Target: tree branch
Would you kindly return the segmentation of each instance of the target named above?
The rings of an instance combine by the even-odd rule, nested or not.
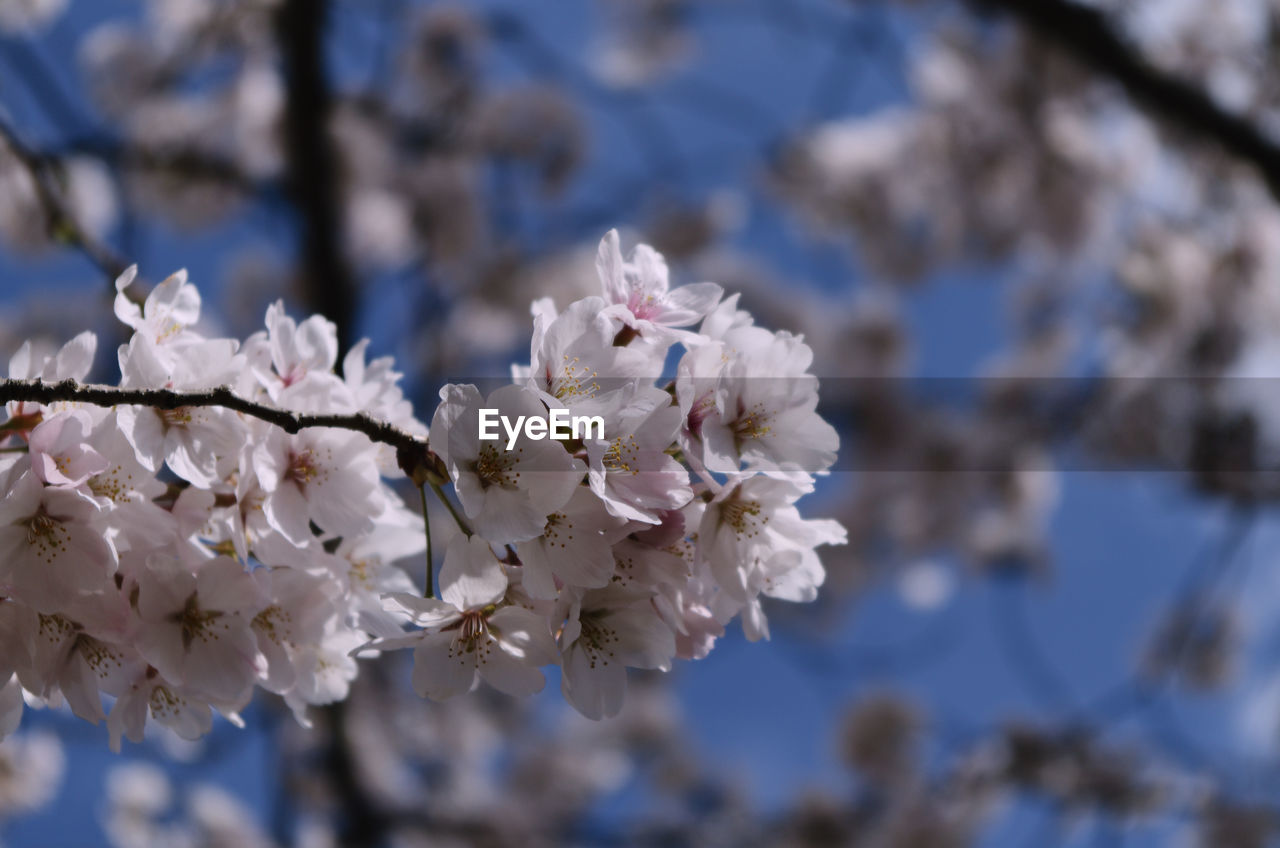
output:
[[[968,0],[978,10],[1002,12],[1016,19],[1043,40],[1064,50],[1089,69],[1108,77],[1120,85],[1136,103],[1168,122],[1217,145],[1232,156],[1256,167],[1274,195],[1280,200],[1280,146],[1249,119],[1224,109],[1199,87],[1164,71],[1145,59],[1135,47],[1115,31],[1105,13],[1069,0]]]
[[[324,427],[345,429],[364,434],[372,441],[395,447],[400,455],[420,455],[425,458],[429,453],[427,440],[408,433],[388,423],[374,419],[364,413],[346,414],[302,414],[264,405],[241,397],[225,386],[199,391],[117,387],[79,383],[73,380],[50,383],[37,380],[2,379],[0,383],[0,403],[21,402],[48,404],[59,402],[77,402],[97,406],[140,405],[163,410],[173,410],[190,407],[222,407],[262,420],[293,434],[307,428]]]

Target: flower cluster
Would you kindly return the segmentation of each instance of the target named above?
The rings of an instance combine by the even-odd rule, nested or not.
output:
[[[511,695],[537,692],[544,682],[539,666],[559,663],[564,697],[589,718],[616,715],[624,699],[627,667],[669,670],[673,658],[703,658],[729,621],[740,614],[748,638],[768,636],[760,597],[812,601],[825,574],[814,547],[844,542],[844,530],[835,521],[802,519],[795,503],[834,462],[839,437],[817,411],[817,379],[808,372],[813,354],[798,336],[762,329],[712,282],[670,289],[662,255],[642,244],[626,262],[614,231],[601,242],[596,262],[603,293],[576,301],[560,312],[547,298],[533,304],[534,325],[529,365],[512,369],[514,380],[485,395],[475,385],[446,385],[431,423],[432,447],[459,496],[467,527],[449,546],[440,574],[441,598],[394,594],[389,599],[421,628],[414,633],[373,643],[379,648],[414,648],[414,688],[425,697],[442,698],[470,690],[478,678]],[[482,439],[481,421],[495,413],[511,421],[557,412],[601,420],[604,429],[567,440],[536,439],[527,430],[511,439]],[[673,379],[663,380],[664,366],[676,344],[683,349]]]
[[[392,449],[346,429],[308,429],[292,436],[265,422],[219,407],[93,406],[62,402],[51,404],[9,403],[0,467],[0,682],[0,735],[16,728],[25,702],[62,704],[92,723],[107,720],[112,746],[141,739],[148,716],[190,739],[209,731],[213,708],[234,720],[258,686],[281,695],[304,721],[304,707],[343,699],[357,668],[350,652],[373,636],[400,633],[402,623],[382,608],[382,593],[413,587],[395,560],[420,554],[424,544],[421,516],[407,509],[382,476],[398,474]],[[119,350],[120,388],[189,391],[228,386],[245,399],[296,412],[365,412],[411,433],[426,434],[400,393],[390,359],[366,362],[363,342],[345,357],[342,378],[333,373],[338,351],[334,326],[318,316],[296,324],[278,303],[267,310],[266,329],[244,341],[205,337],[195,329],[202,301],[182,272],[157,285],[140,307],[126,295],[134,271],[117,280],[116,314],[134,333]],[[96,338],[85,332],[54,353],[24,345],[10,360],[10,378],[83,381],[91,368]],[[115,699],[105,715],[102,694]]]
[[[260,411],[371,417],[424,446],[427,431],[403,396],[390,360],[365,361],[365,341],[348,352],[338,377],[336,328],[318,315],[296,324],[277,303],[266,312],[266,328],[243,342],[198,333],[200,297],[181,272],[160,283],[140,307],[126,295],[133,271],[118,280],[115,313],[134,333],[119,350],[120,404],[89,406],[72,394],[53,403],[10,402],[0,476],[0,735],[16,729],[25,704],[61,704],[92,723],[106,719],[112,744],[141,739],[148,717],[191,739],[209,731],[213,709],[235,721],[257,686],[282,696],[305,724],[305,707],[345,698],[360,653],[412,646],[415,690],[434,699],[468,691],[481,679],[512,695],[540,690],[545,665],[560,664],[565,698],[590,718],[618,713],[629,667],[669,669],[673,657],[701,658],[739,613],[750,639],[768,635],[760,597],[812,601],[825,575],[814,548],[845,540],[838,523],[801,519],[795,503],[835,461],[837,434],[817,413],[817,380],[807,372],[813,355],[799,337],[760,329],[710,282],[670,290],[663,257],[643,245],[625,262],[612,232],[598,254],[603,293],[558,311],[546,300],[535,303],[531,362],[486,398],[473,385],[447,385],[434,418],[426,468],[352,426],[303,427],[293,435],[261,417],[223,405],[189,402],[192,393],[230,392]],[[461,506],[435,595],[429,560],[424,593],[396,563],[430,548],[422,516],[408,509],[385,478],[402,476],[402,465],[418,484],[452,483]],[[11,379],[83,382],[92,364],[96,339],[87,332],[49,354],[25,345],[10,362]],[[603,425],[567,441],[480,438],[480,409],[517,419],[545,419],[553,409],[596,418]],[[673,378],[658,386],[671,347],[684,348]],[[137,405],[135,390],[161,390],[170,402]]]

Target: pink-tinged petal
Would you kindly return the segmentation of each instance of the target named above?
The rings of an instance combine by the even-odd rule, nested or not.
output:
[[[231,620],[222,629],[210,628],[213,632],[209,639],[196,638],[191,643],[185,663],[185,684],[195,691],[216,701],[235,701],[241,698],[251,689],[258,675],[255,659],[257,655],[257,643],[246,622],[230,615]]]
[[[770,640],[770,635],[768,622],[758,599],[752,599],[741,612],[743,631],[748,641],[754,642],[762,640]]]
[[[159,684],[151,691],[148,703],[151,714],[157,721],[173,730],[179,737],[189,740],[196,740],[209,733],[212,728],[212,711],[207,703],[177,688]]]
[[[448,603],[461,610],[477,609],[498,602],[506,592],[508,580],[500,564],[495,557],[488,542],[476,535],[469,537],[460,534],[451,542],[439,575],[441,597]]]
[[[136,264],[127,268],[115,281],[115,288],[117,292],[113,306],[116,317],[127,326],[135,329],[142,324],[142,312],[140,306],[123,293],[133,282],[137,278],[138,268]]]
[[[274,428],[269,431],[264,439],[254,448],[250,458],[253,471],[263,489],[269,492],[279,488],[288,467],[288,437]]]
[[[703,461],[707,469],[713,472],[726,474],[738,472],[741,465],[734,436],[731,430],[718,419],[707,419],[702,422],[701,437],[703,448]]]
[[[202,488],[207,488],[220,480],[217,471],[217,456],[207,443],[201,444],[196,433],[185,427],[173,427],[168,430],[165,441],[166,451],[165,462],[172,471],[180,477]]]
[[[664,309],[660,316],[653,319],[655,323],[670,327],[688,326],[700,320],[710,312],[719,301],[723,293],[722,287],[715,283],[703,282],[678,287],[668,292]]]
[[[414,623],[421,627],[436,627],[458,618],[459,614],[458,608],[445,601],[433,598],[425,598],[407,593],[390,593],[384,597],[384,604],[391,610],[402,610],[410,614]]]
[[[183,644],[182,628],[176,623],[163,621],[150,623],[142,630],[137,641],[137,647],[141,656],[167,679],[180,683],[184,682],[187,654]],[[181,611],[180,606],[174,612]]]
[[[277,632],[264,627],[254,626],[253,631],[257,639],[257,647],[265,659],[266,666],[260,680],[260,686],[277,694],[282,694],[293,688],[297,680],[297,673],[290,656],[283,642],[283,638]]]
[[[109,746],[114,753],[120,753],[122,737],[126,737],[136,744],[142,742],[147,714],[147,697],[151,687],[145,687],[145,694],[140,688],[134,688],[117,699],[108,716]],[[139,686],[146,686],[140,682]]]
[[[668,291],[669,281],[669,272],[667,264],[662,255],[648,245],[642,244],[636,246],[633,252],[632,260],[644,294],[652,297],[660,303]]]
[[[520,490],[507,490],[497,485],[485,490],[481,509],[473,516],[468,512],[477,533],[498,544],[514,543],[534,538],[541,534],[545,521],[546,513],[542,504],[531,499],[528,492]]]
[[[266,496],[263,502],[263,512],[269,525],[296,545],[303,545],[312,538],[307,500],[292,482],[286,482],[277,489]]]
[[[625,700],[626,686],[626,667],[619,662],[613,662],[572,645],[565,653],[562,660],[562,693],[567,701],[586,717],[597,720],[618,715]]]
[[[147,563],[146,570],[138,576],[138,611],[143,619],[162,622],[171,612],[181,609],[191,595],[196,592],[196,579],[180,561],[171,557],[152,556]]]
[[[337,359],[338,346],[336,328],[334,324],[320,315],[313,315],[297,326],[294,342],[297,357],[300,363],[308,369],[323,372],[330,371]]]
[[[89,521],[99,514],[100,508],[94,500],[80,490],[56,487],[46,487],[41,494],[44,507],[47,513],[64,522],[78,523]]]
[[[83,382],[92,368],[97,342],[96,335],[90,331],[84,331],[63,345],[54,358],[50,365],[53,373],[47,378],[57,380],[72,379]]]
[[[42,501],[44,487],[35,473],[22,473],[13,483],[9,490],[0,501],[0,525],[9,525],[30,518],[36,511],[36,505]]]
[[[469,384],[448,384],[440,390],[441,403],[433,416],[429,429],[432,434],[432,448],[448,464],[460,464],[477,457],[478,411],[486,403],[476,386]]]
[[[56,523],[43,533],[30,539],[27,528],[9,527],[0,529],[0,550],[12,550],[16,542],[12,537],[16,530],[24,544],[16,561],[10,563],[9,577],[15,597],[41,612],[52,613],[72,603],[81,595],[101,592],[108,588],[110,575],[115,571],[115,559],[111,550],[100,534],[85,525],[70,523]]]
[[[267,605],[268,599],[261,586],[239,562],[228,557],[219,557],[200,564],[196,572],[196,585],[201,605],[204,609],[243,614],[250,618]]]
[[[557,653],[555,643],[549,631],[547,618],[522,607],[508,606],[495,611],[488,619],[489,628],[498,638],[509,653],[531,666],[541,666],[555,662]]]
[[[610,614],[608,623],[617,635],[619,648],[617,652],[619,659],[629,667],[670,670],[672,657],[676,654],[675,634],[647,602],[643,605],[619,610]]]
[[[477,669],[480,677],[492,687],[506,694],[518,697],[528,696],[541,691],[545,684],[545,678],[542,672],[495,645],[492,650],[483,653],[478,663]]]
[[[77,650],[68,660],[62,674],[59,675],[58,685],[75,715],[95,725],[106,717],[103,709],[98,683],[98,677]]]
[[[624,265],[621,253],[619,236],[616,229],[610,229],[602,239],[597,250],[596,269],[601,282],[603,295],[609,303],[626,304],[628,295],[624,272]]]
[[[37,467],[38,471],[43,471],[43,480],[52,485],[79,486],[93,476],[105,471],[110,463],[100,454],[83,443],[71,447],[55,459],[48,454],[41,455],[42,465]]]
[[[172,333],[176,324],[178,329],[194,324],[199,318],[201,300],[197,287],[188,284],[188,277],[186,269],[180,269],[161,282],[148,296],[144,305],[144,314],[149,321],[158,322],[154,329],[163,338]]]
[[[427,635],[414,653],[414,665],[412,675],[412,686],[419,695],[436,700],[441,700],[470,691],[476,680],[475,652],[453,650],[453,633]]]
[[[165,434],[163,425],[156,411],[140,407],[130,406],[117,407],[117,422],[127,441],[133,449],[138,460],[148,471],[154,472],[158,470],[164,458],[164,446]]]
[[[546,540],[541,537],[518,543],[516,548],[522,567],[522,587],[529,596],[536,599],[550,600],[557,596],[558,590],[555,581],[553,559],[549,552]],[[555,565],[560,564],[563,552],[556,550]]]
[[[371,516],[381,513],[382,499],[378,481],[372,470],[376,467],[371,455],[365,467],[369,473],[332,473],[308,486],[307,494],[311,513],[316,523],[328,533],[346,537],[361,534],[372,528],[373,520]]]

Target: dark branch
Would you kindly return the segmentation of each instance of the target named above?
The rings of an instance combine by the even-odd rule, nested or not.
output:
[[[162,410],[173,410],[191,407],[220,407],[230,409],[277,426],[291,434],[307,428],[322,427],[340,428],[362,433],[375,442],[389,445],[402,452],[418,452],[427,450],[427,441],[362,413],[350,414],[301,414],[263,405],[236,395],[230,388],[223,386],[201,391],[181,391],[165,389],[129,388],[82,384],[70,379],[55,383],[32,380],[0,379],[0,403],[17,402],[48,404],[59,402],[76,402],[105,407],[121,405],[140,405]]]
[[[1088,68],[1109,77],[1121,86],[1136,103],[1169,123],[1214,143],[1233,156],[1256,166],[1273,194],[1280,199],[1280,147],[1251,121],[1224,109],[1199,87],[1162,70],[1142,57],[1135,47],[1116,32],[1103,12],[1066,0],[969,0],[977,9],[1003,12],[1013,17],[1046,42],[1060,47]]]

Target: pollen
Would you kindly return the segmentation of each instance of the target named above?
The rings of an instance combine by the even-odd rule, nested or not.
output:
[[[594,370],[581,364],[579,357],[570,357],[565,353],[559,376],[555,381],[552,394],[558,399],[581,397],[591,398],[601,389],[596,380],[598,373]]]
[[[30,518],[27,524],[27,540],[36,555],[47,563],[51,563],[59,555],[66,553],[69,534],[60,520],[48,514],[42,504],[34,516]]]
[[[762,404],[754,404],[749,411],[740,405],[739,414],[732,426],[736,446],[740,450],[743,443],[749,440],[761,439],[771,433],[772,428],[769,424],[771,416]]]
[[[133,475],[125,472],[123,466],[117,465],[87,480],[88,486],[95,496],[107,498],[114,502],[119,503],[127,500],[133,489]]]
[[[579,621],[581,628],[580,634],[574,645],[584,652],[588,659],[589,666],[593,669],[599,666],[606,666],[615,660],[615,650],[620,640],[616,631],[608,625],[605,614],[585,612],[580,615]]]
[[[170,410],[158,410],[161,419],[166,428],[174,426],[184,426],[193,422],[193,415],[191,407],[180,407]]]
[[[457,634],[448,648],[448,659],[455,660],[461,665],[479,665],[485,662],[496,646],[496,641],[491,634],[486,610],[472,610],[464,612],[458,622],[447,629],[457,629]]]
[[[603,456],[602,461],[606,470],[612,472],[636,474],[638,470],[638,460],[639,448],[633,434],[625,437],[618,437],[613,440]]]
[[[191,593],[182,610],[169,616],[169,620],[179,625],[184,649],[189,649],[196,640],[206,643],[218,638],[220,630],[224,631],[229,629],[227,623],[221,620],[225,615],[219,611],[204,610],[200,607],[196,593]]]
[[[325,473],[312,450],[308,449],[298,452],[290,452],[288,466],[284,477],[298,485],[299,488],[304,488],[307,484],[324,479]]]
[[[123,654],[111,646],[87,634],[82,633],[77,636],[75,648],[88,666],[100,679],[105,679],[112,671],[121,669],[123,665]]]
[[[768,516],[761,517],[761,506],[759,502],[750,500],[735,500],[728,501],[721,506],[721,521],[731,527],[739,537],[753,538],[758,535],[768,521]]]
[[[281,645],[292,644],[291,636],[292,615],[277,603],[267,607],[257,614],[252,621],[252,627],[266,636],[274,642]]]
[[[557,546],[561,548],[567,547],[567,541],[573,540],[573,522],[563,513],[556,512],[548,515],[543,534],[546,544],[553,547]]]
[[[513,470],[524,448],[518,448],[514,451],[500,451],[494,444],[486,444],[481,447],[473,468],[480,481],[482,489],[487,489],[495,485],[505,489],[515,489],[519,484],[520,472]]]

